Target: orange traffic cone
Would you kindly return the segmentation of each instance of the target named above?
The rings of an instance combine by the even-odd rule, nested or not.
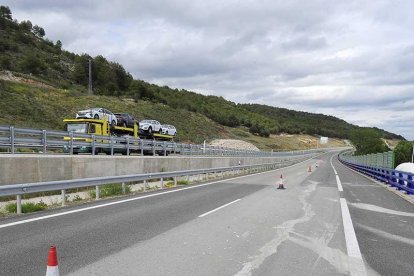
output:
[[[283,176],[281,173],[280,178],[280,180],[279,185],[277,189],[285,189],[283,181]]]
[[[55,246],[51,246],[48,253],[48,258],[47,267],[46,276],[59,276],[58,262],[57,259],[57,251]]]
[[[308,168],[308,172],[312,172],[312,166],[309,166]]]

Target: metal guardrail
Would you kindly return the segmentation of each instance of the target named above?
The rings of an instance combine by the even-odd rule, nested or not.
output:
[[[18,153],[18,149],[33,149],[38,151],[43,154],[58,153],[64,153],[72,155],[79,153],[89,153],[93,155],[102,152],[112,155],[119,153],[127,155],[133,154],[148,155],[157,155],[166,156],[170,154],[193,155],[220,156],[237,156],[270,157],[295,156],[321,152],[323,149],[316,149],[292,151],[274,152],[258,151],[200,145],[198,144],[190,144],[144,139],[136,139],[132,137],[103,136],[84,134],[62,131],[45,130],[25,128],[17,128],[13,126],[0,126],[0,149],[4,149],[13,154]]]
[[[161,183],[161,189],[164,188],[164,179],[173,179],[175,188],[177,185],[177,177],[206,174],[208,181],[208,175],[212,173],[221,173],[222,178],[226,172],[234,175],[241,172],[249,172],[254,171],[269,170],[287,166],[300,162],[309,158],[309,156],[303,156],[285,160],[281,160],[271,163],[225,167],[179,171],[126,175],[106,177],[102,177],[79,179],[42,182],[20,184],[4,185],[0,186],[0,196],[17,196],[17,213],[21,213],[21,196],[26,194],[61,190],[62,207],[65,205],[66,190],[71,189],[96,186],[96,199],[99,199],[100,194],[99,187],[107,184],[122,183],[122,189],[125,194],[126,183],[141,181],[144,181],[144,192],[147,187],[146,181],[154,179],[160,179]]]
[[[357,171],[367,175],[375,179],[398,189],[403,190],[407,192],[407,194],[414,194],[414,174],[383,167],[371,166],[363,164],[359,164],[354,162],[349,161],[344,153],[339,154],[339,161],[351,168]]]

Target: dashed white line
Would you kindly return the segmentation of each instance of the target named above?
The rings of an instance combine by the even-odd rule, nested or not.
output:
[[[338,191],[343,192],[343,189],[342,184],[338,175],[336,175],[336,180],[338,188]]]
[[[330,159],[330,163],[333,170],[335,174],[335,175],[339,175],[338,174],[333,164],[333,157],[336,155],[332,155]]]
[[[235,200],[226,204],[223,205],[210,211],[203,214],[198,217],[200,218],[204,217],[219,210],[228,206],[237,202],[241,200],[242,199],[238,199],[236,200]]]
[[[346,199],[340,197],[340,202],[342,214],[343,223],[347,250],[348,255],[350,258],[350,271],[351,275],[366,275],[365,265],[364,264],[355,232],[349,210],[347,204]]]
[[[348,207],[347,202],[345,198],[340,198],[340,203],[344,230],[347,253],[350,258],[349,261],[349,267],[351,276],[366,276],[366,271],[364,263],[354,228],[351,217]],[[342,184],[338,174],[333,164],[333,155],[330,160],[331,166],[335,174],[337,184],[338,188],[338,191],[343,192]]]

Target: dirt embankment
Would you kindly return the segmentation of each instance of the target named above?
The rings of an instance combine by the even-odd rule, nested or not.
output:
[[[229,139],[216,139],[210,142],[210,146],[214,146],[230,148],[245,150],[249,150],[258,151],[260,150],[254,145],[248,142],[242,141],[243,140]]]
[[[39,81],[33,79],[16,76],[11,72],[9,71],[0,71],[0,80],[12,81],[22,83],[33,85],[38,87],[47,88],[55,88],[52,86]]]

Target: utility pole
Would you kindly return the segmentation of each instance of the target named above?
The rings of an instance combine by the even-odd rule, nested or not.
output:
[[[92,61],[90,58],[88,64],[89,71],[89,75],[88,90],[88,95],[92,95],[93,94],[92,87]]]

